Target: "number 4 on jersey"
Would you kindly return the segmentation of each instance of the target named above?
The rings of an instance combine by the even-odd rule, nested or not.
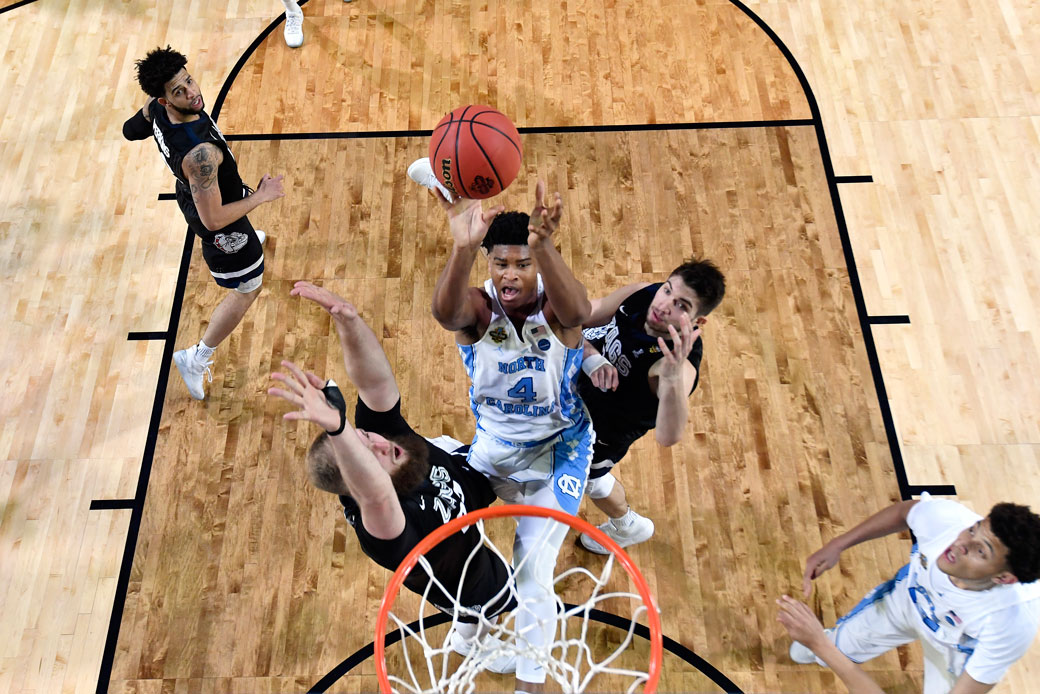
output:
[[[507,395],[514,398],[518,398],[521,402],[528,403],[532,403],[537,399],[537,395],[533,387],[533,379],[530,377],[526,377],[519,380],[512,388],[507,391]]]

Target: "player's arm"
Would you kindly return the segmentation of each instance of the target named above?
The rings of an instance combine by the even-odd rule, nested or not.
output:
[[[392,409],[400,398],[400,393],[389,363],[380,343],[371,329],[359,315],[357,309],[349,302],[323,288],[306,281],[297,281],[289,294],[298,296],[315,302],[331,315],[339,338],[348,377],[358,390],[358,395],[370,409],[376,412],[386,412]]]
[[[850,694],[885,694],[878,684],[855,663],[842,653],[827,637],[821,623],[806,605],[785,595],[777,601],[779,608],[778,619],[785,628],[792,639],[801,643],[812,650],[842,681],[849,689]]]
[[[958,678],[955,683],[949,694],[985,694],[993,689],[997,685],[993,684],[985,684],[977,681],[964,671]]]
[[[223,204],[218,182],[218,169],[223,160],[223,155],[219,148],[210,143],[202,143],[191,150],[183,159],[182,169],[190,184],[190,190],[200,218],[205,227],[211,231],[216,231],[225,227],[243,217],[260,205],[283,196],[282,176],[272,177],[266,173],[255,192],[245,198],[227,204]]]
[[[688,398],[696,382],[697,370],[687,359],[695,343],[700,337],[700,326],[693,327],[687,315],[683,314],[680,319],[680,329],[669,326],[672,345],[670,349],[662,337],[657,340],[663,356],[651,368],[648,374],[650,388],[658,398],[658,408],[654,432],[658,443],[666,448],[681,441],[688,418]]]
[[[553,243],[552,235],[558,227],[562,214],[562,203],[559,193],[555,193],[551,208],[546,206],[545,195],[545,183],[539,180],[536,185],[536,204],[530,216],[528,245],[542,277],[545,293],[556,321],[564,328],[580,328],[587,320],[592,311],[585,287],[574,275]]]
[[[589,378],[592,384],[602,391],[616,390],[619,384],[619,377],[617,369],[595,348],[589,340],[585,339],[583,343],[583,356],[582,369]]]
[[[605,325],[610,322],[621,305],[629,296],[649,285],[649,283],[635,283],[620,288],[603,297],[591,300],[591,312],[589,317],[582,326],[587,328]]]
[[[142,108],[123,124],[122,132],[125,139],[132,141],[142,140],[152,136],[152,127],[151,123],[152,119],[149,109],[155,98],[150,98]]]
[[[443,328],[453,331],[471,331],[478,323],[481,316],[482,296],[480,290],[469,286],[469,276],[481,244],[494,217],[503,211],[504,207],[500,205],[485,212],[479,200],[460,199],[454,204],[450,203],[437,191],[438,200],[448,216],[453,242],[451,253],[434,289],[432,311],[434,317]]]
[[[322,391],[325,381],[312,373],[305,374],[291,361],[282,361],[282,366],[288,370],[288,374],[272,373],[272,378],[284,384],[285,388],[269,388],[268,393],[286,400],[300,409],[282,415],[287,420],[304,420],[313,422],[330,434],[329,439],[337,464],[351,497],[358,503],[365,529],[378,539],[392,539],[398,537],[405,527],[405,517],[389,475],[359,438],[354,428],[342,416],[339,410],[328,403]],[[342,426],[342,430],[336,435],[331,434]]]
[[[918,500],[909,500],[896,503],[871,516],[847,532],[834,538],[808,558],[803,576],[803,591],[806,597],[810,595],[812,581],[837,564],[839,557],[844,550],[863,542],[909,529],[907,518],[911,508],[919,502]]]

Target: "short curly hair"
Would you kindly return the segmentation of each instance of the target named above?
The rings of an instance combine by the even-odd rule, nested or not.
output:
[[[187,60],[186,56],[173,49],[169,45],[165,48],[157,48],[149,52],[144,59],[136,60],[136,78],[143,91],[151,97],[156,98],[163,97],[165,93],[165,86],[180,70],[186,66]]]
[[[1040,516],[1032,512],[1029,507],[1010,503],[997,503],[989,513],[990,527],[995,536],[1008,548],[1007,563],[1009,571],[1022,583],[1030,583],[1040,578]]]
[[[495,245],[528,245],[528,238],[529,214],[516,211],[511,211],[498,214],[490,225],[481,245],[484,249],[490,252]]]

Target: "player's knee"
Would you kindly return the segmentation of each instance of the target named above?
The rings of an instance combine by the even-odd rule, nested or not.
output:
[[[586,488],[586,494],[592,499],[602,499],[608,497],[613,490],[617,479],[609,472],[604,475],[594,479],[590,479]]]
[[[244,299],[248,300],[251,304],[259,296],[263,278],[263,274],[251,279],[242,282],[233,290]]]

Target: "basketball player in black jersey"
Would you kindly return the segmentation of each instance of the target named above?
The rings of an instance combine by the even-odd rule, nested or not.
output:
[[[204,399],[204,376],[212,377],[209,367],[214,349],[234,330],[259,294],[264,269],[263,232],[255,231],[245,216],[258,206],[284,196],[281,176],[264,175],[256,191],[251,191],[242,181],[234,158],[222,134],[206,112],[200,88],[185,69],[187,57],[168,47],[153,50],[136,63],[138,83],[150,98],[144,107],[123,125],[123,134],[129,140],[141,140],[152,136],[176,179],[176,199],[191,229],[201,240],[203,256],[216,283],[231,290],[214,312],[199,344],[174,353],[174,361],[193,399]]]
[[[659,445],[672,446],[682,438],[688,414],[688,397],[697,386],[702,352],[700,332],[708,314],[720,304],[726,288],[723,274],[708,260],[691,260],[677,267],[663,284],[631,284],[593,302],[592,316],[585,324],[586,354],[578,390],[589,411],[597,435],[586,493],[609,520],[598,527],[623,547],[647,540],[654,532],[654,523],[629,508],[623,487],[611,473],[611,468],[620,461],[633,443],[653,428]],[[584,533],[580,543],[590,551],[603,554],[610,552]]]
[[[468,512],[488,506],[497,498],[487,479],[466,463],[467,446],[445,436],[431,441],[418,436],[402,416],[400,395],[393,373],[378,340],[349,302],[308,282],[297,282],[290,294],[314,301],[331,314],[341,343],[347,374],[358,390],[354,429],[346,420],[345,405],[334,384],[302,372],[293,362],[281,362],[290,372],[271,376],[286,387],[268,390],[300,409],[283,415],[287,419],[312,421],[326,430],[317,437],[308,454],[308,472],[315,487],[338,495],[363,552],[379,565],[394,571],[421,539],[440,526]],[[450,536],[425,555],[445,591],[455,596],[462,580],[461,605],[490,619],[516,607],[509,566],[486,546],[482,546],[479,533],[472,529]],[[476,618],[460,615],[450,636],[453,649],[465,656],[476,638],[486,638]],[[425,570],[412,570],[403,585],[421,596],[430,582]],[[451,601],[434,585],[428,599],[445,612],[454,613]],[[492,661],[488,669],[497,672],[513,672],[516,657],[506,655]],[[476,551],[464,575],[460,575],[470,555]]]

